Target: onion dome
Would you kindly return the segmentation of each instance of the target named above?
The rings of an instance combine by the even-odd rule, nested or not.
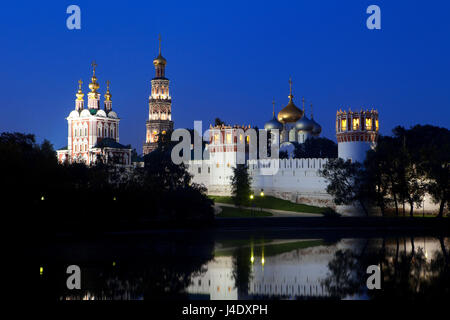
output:
[[[291,123],[295,122],[301,118],[303,114],[303,112],[293,103],[292,86],[292,82],[290,78],[289,82],[290,86],[290,90],[289,101],[288,105],[281,110],[278,114],[278,121],[284,124],[287,123]]]
[[[93,69],[93,75],[91,79],[91,83],[89,85],[90,90],[91,88],[91,92],[92,92],[96,93],[99,88],[99,84],[97,82],[97,77],[95,75],[95,69],[97,65],[94,60],[91,65],[92,65]]]
[[[311,103],[311,120],[310,120],[313,124],[312,134],[315,136],[321,135],[320,134],[322,130],[321,126],[315,121],[314,121],[313,117],[312,108],[313,107]]]
[[[76,94],[77,100],[83,100],[84,95],[81,88],[82,84],[82,80],[81,79],[77,82],[79,83],[79,88],[77,93]]]
[[[275,103],[273,100],[273,118],[267,122],[265,123],[264,128],[266,130],[271,130],[276,129],[281,130],[283,129],[283,125],[277,119],[275,115]]]
[[[317,136],[321,133],[322,129],[320,125],[312,119],[311,120],[311,121],[313,124],[312,134],[316,136]]]
[[[161,55],[161,53],[159,53],[159,55],[153,60],[153,64],[156,66],[161,65],[165,66],[167,62],[165,58]]]
[[[312,132],[312,131],[314,127],[314,123],[304,114],[303,117],[298,120],[295,124],[295,126],[296,130],[301,131],[299,130],[303,131]]]
[[[103,96],[105,96],[105,100],[110,101],[111,101],[111,98],[112,96],[110,92],[109,87],[110,83],[108,79],[107,81],[107,90],[105,95]]]
[[[301,131],[311,132],[313,128],[313,124],[311,120],[308,118],[307,117],[305,111],[305,100],[306,99],[302,98],[303,110],[303,115],[295,124],[295,126],[296,130]]]
[[[161,55],[161,37],[159,34],[159,53],[157,57],[153,60],[153,64],[156,66],[160,65],[165,66],[167,62],[165,58]]]

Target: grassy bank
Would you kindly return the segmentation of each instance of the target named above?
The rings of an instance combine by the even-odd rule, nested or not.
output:
[[[262,243],[253,243],[253,252],[254,256],[260,256],[264,255],[266,257],[278,255],[286,252],[318,246],[326,244],[326,242],[322,240],[302,240],[300,241],[271,244],[270,242]],[[236,248],[231,248],[223,247],[223,248],[216,250],[214,255],[217,257],[222,256],[232,256],[235,252]],[[249,251],[249,257],[251,254],[251,246],[249,241],[246,241],[245,244],[240,245]]]
[[[308,205],[295,203],[290,202],[290,201],[277,198],[270,196],[266,196],[262,197],[258,195],[255,195],[254,199],[248,202],[245,206],[250,206],[254,205],[256,208],[262,208],[291,211],[295,212],[316,213],[320,214],[324,212],[326,208]],[[215,196],[211,195],[209,197],[217,203],[234,204],[230,196]]]
[[[265,217],[272,216],[273,214],[269,212],[264,211],[260,211],[260,208],[256,209],[256,208],[253,210],[230,207],[221,206],[222,211],[217,215],[216,216],[216,217],[225,218],[244,218],[261,217]]]

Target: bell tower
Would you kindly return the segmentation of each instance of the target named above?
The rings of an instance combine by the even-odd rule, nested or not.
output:
[[[157,148],[157,144],[158,136],[162,134],[167,134],[173,130],[173,122],[171,118],[171,97],[169,93],[169,80],[165,76],[165,69],[167,62],[165,58],[161,54],[161,36],[159,36],[159,54],[153,61],[155,68],[155,76],[151,81],[151,93],[149,97],[149,117],[146,123],[146,139],[143,148],[143,153],[148,154]]]

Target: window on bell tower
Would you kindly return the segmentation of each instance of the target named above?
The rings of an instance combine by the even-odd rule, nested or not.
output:
[[[353,121],[353,130],[359,130],[359,127],[360,123],[359,118],[354,118]]]
[[[366,130],[372,130],[372,119],[370,118],[366,118],[365,120],[365,124]]]
[[[346,131],[347,129],[347,119],[342,119],[341,122],[341,129],[342,131]]]

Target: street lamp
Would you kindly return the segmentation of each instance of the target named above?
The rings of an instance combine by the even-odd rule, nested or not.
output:
[[[264,196],[264,191],[262,188],[260,194],[261,198],[265,197]],[[260,201],[260,212],[262,212],[262,201]]]
[[[250,198],[251,210],[251,214],[253,214],[253,203],[254,195],[252,194],[251,193]]]

